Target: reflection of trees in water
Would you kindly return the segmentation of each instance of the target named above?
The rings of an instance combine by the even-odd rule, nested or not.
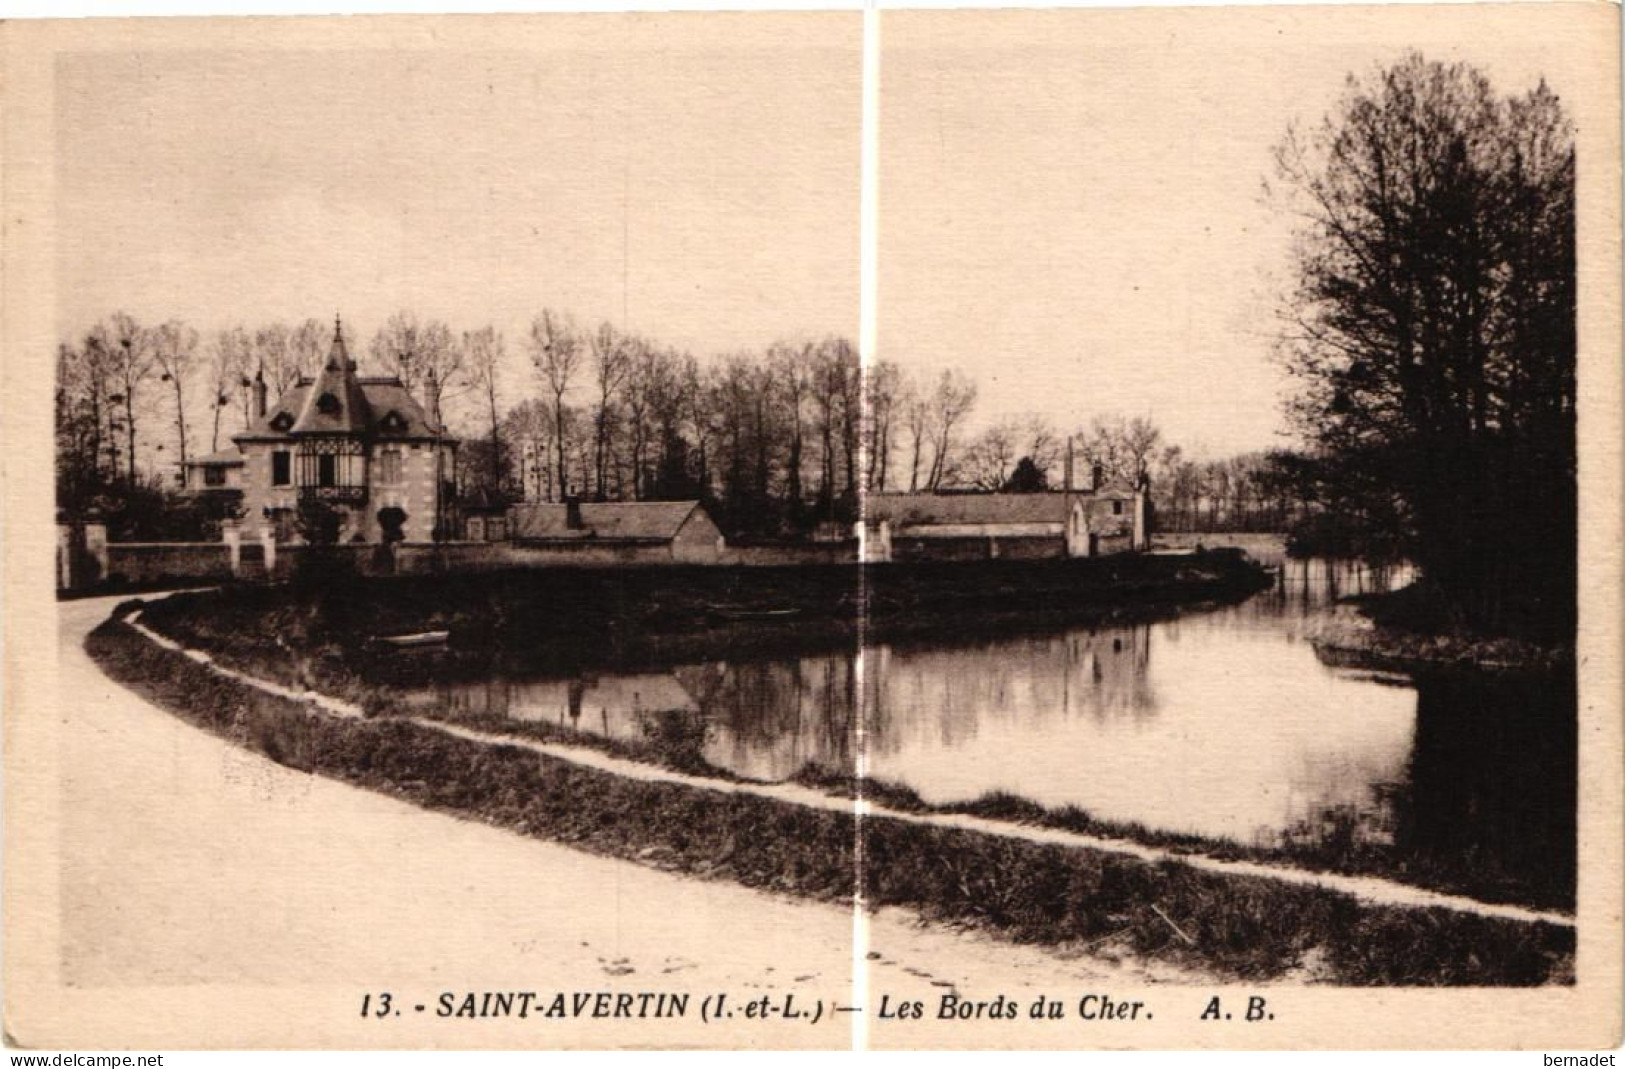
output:
[[[1478,868],[1482,877],[1514,885],[1534,885],[1571,902],[1575,887],[1577,776],[1577,692],[1573,670],[1551,675],[1512,676],[1446,672],[1419,676],[1417,732],[1410,770],[1410,787],[1398,808],[1396,846],[1403,854],[1424,859],[1462,859]]]
[[[851,737],[855,707],[855,674],[851,655],[825,655],[798,659],[711,664],[678,668],[674,672],[715,727],[713,759],[739,772],[776,777],[789,776],[811,759],[837,771],[847,771],[851,763]]]
[[[1149,681],[1150,625],[1117,628],[1079,629],[1052,636],[1016,638],[944,649],[915,650],[883,645],[869,649],[866,665],[867,711],[865,725],[876,753],[897,753],[917,742],[952,747],[969,741],[991,720],[1015,721],[1041,731],[1046,721],[1084,715],[1100,719],[1128,715],[1139,719],[1156,715],[1156,698]]]
[[[1274,588],[1251,599],[1248,603],[1290,615],[1303,615],[1324,608],[1345,597],[1396,590],[1413,581],[1417,575],[1414,567],[1406,563],[1368,564],[1359,561],[1310,558],[1285,560]]]
[[[1463,887],[1545,905],[1572,906],[1575,891],[1577,775],[1576,738],[1577,707],[1573,673],[1526,677],[1449,672],[1424,674],[1416,680],[1418,703],[1414,743],[1403,781],[1374,784],[1364,803],[1326,805],[1282,834],[1281,843],[1334,865],[1351,865],[1371,857],[1421,883]]]

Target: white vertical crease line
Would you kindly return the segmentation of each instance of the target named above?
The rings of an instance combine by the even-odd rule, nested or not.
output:
[[[862,82],[860,138],[860,255],[859,338],[861,427],[869,427],[869,396],[867,377],[876,354],[878,301],[878,250],[880,13],[875,0],[865,0],[862,28]],[[852,936],[852,1048],[859,1051],[868,1048],[870,1004],[868,957],[869,931],[865,886],[864,820],[868,806],[864,794],[867,760],[865,649],[868,609],[866,573],[867,548],[866,515],[867,481],[859,479],[859,521],[857,526],[858,592],[856,643],[853,674],[855,720],[853,737],[854,813],[854,890]],[[866,473],[870,460],[866,437],[860,434],[860,456]]]

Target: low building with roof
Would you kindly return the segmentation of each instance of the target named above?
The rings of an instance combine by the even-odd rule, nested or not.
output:
[[[186,486],[200,493],[232,488],[242,492],[243,535],[253,540],[272,535],[279,542],[300,541],[298,519],[301,503],[323,505],[337,515],[340,542],[429,541],[439,532],[451,531],[456,507],[456,438],[448,434],[439,415],[431,376],[427,405],[418,403],[398,376],[361,376],[348,351],[338,322],[326,362],[314,377],[302,377],[271,406],[262,372],[253,383],[253,418],[247,430],[232,437],[236,449],[209,455],[187,465]]]
[[[183,475],[183,487],[187,492],[202,494],[217,494],[242,493],[244,460],[240,450],[233,448],[201,456],[189,458],[186,463]]]
[[[870,493],[864,500],[865,558],[871,560],[938,560],[1025,559],[1092,557],[1148,549],[1150,538],[1149,494],[1146,487],[1102,480],[1097,472],[1090,489],[1019,493]]]
[[[561,503],[525,503],[509,509],[509,536],[517,545],[562,549],[623,549],[635,552],[639,560],[668,560],[680,563],[717,564],[727,551],[723,535],[700,501],[642,502],[583,502],[572,500]]]
[[[509,539],[509,523],[508,512],[513,502],[504,494],[485,486],[477,486],[459,495],[458,510],[462,525],[462,537],[466,540],[476,542],[501,542]]]

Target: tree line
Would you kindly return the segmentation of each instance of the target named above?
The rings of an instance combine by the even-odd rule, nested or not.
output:
[[[1059,488],[1071,440],[1076,488],[1095,476],[1135,484],[1149,479],[1161,522],[1177,530],[1260,529],[1281,522],[1287,508],[1264,477],[1261,456],[1204,462],[1186,457],[1148,417],[1102,416],[1065,431],[1038,415],[997,419],[973,432],[978,386],[957,369],[918,375],[885,360],[863,367],[853,344],[841,337],[787,340],[707,358],[605,322],[586,328],[565,312],[544,308],[514,344],[492,325],[460,331],[441,321],[400,310],[378,327],[365,348],[372,368],[399,376],[418,399],[440,411],[461,439],[459,486],[508,499],[705,500],[730,536],[802,537],[822,524],[849,525],[863,492],[1038,491]],[[150,326],[117,312],[58,349],[57,402],[58,505],[69,511],[139,512],[148,527],[187,459],[222,449],[253,420],[253,384],[261,375],[273,400],[321,367],[334,328],[318,320],[200,331],[177,319]]]

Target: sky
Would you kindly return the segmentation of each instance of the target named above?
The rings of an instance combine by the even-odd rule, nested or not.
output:
[[[341,314],[362,342],[397,307],[444,319],[459,331],[493,323],[508,337],[513,401],[530,380],[521,345],[531,317],[545,306],[615,323],[708,356],[781,339],[858,333],[862,18],[850,12],[815,15],[600,16],[563,23],[517,22],[508,47],[247,49],[220,33],[221,48],[67,54],[57,64],[58,325],[66,337],[119,308],[150,322],[178,316],[201,328]],[[1334,105],[1346,73],[1397,60],[1407,48],[1481,65],[1504,93],[1546,75],[1560,92],[1564,41],[1498,31],[1484,4],[1400,15],[1324,7],[1304,21],[1280,10],[887,12],[881,20],[877,354],[923,377],[958,367],[981,386],[974,425],[1035,412],[1067,430],[1103,414],[1150,416],[1192,454],[1215,456],[1282,444],[1281,400],[1290,386],[1271,356],[1272,316],[1287,279],[1291,221],[1262,195],[1272,150],[1292,122],[1315,122]]]
[[[1272,355],[1279,295],[1287,291],[1294,220],[1263,189],[1272,172],[1272,152],[1293,122],[1315,124],[1336,104],[1349,71],[1364,75],[1415,47],[1431,58],[1480,64],[1503,94],[1533,87],[1544,72],[1561,94],[1563,41],[1502,32],[1471,7],[1389,17],[1368,9],[1318,9],[1310,20],[1271,10],[1095,11],[894,14],[886,17],[881,70],[880,349],[888,357],[923,367],[979,368],[981,418],[1034,411],[1067,430],[1101,415],[1149,416],[1189,453],[1214,457],[1286,444],[1280,403],[1292,386]]]
[[[363,342],[398,307],[446,320],[458,331],[494,322],[518,357],[531,318],[545,307],[569,312],[586,325],[606,319],[701,354],[768,344],[780,336],[855,334],[857,315],[861,18],[849,15],[739,16],[567,19],[568,41],[548,23],[516,23],[512,50],[243,50],[82,54],[62,58],[58,68],[58,260],[61,331],[69,335],[121,307],[147,322],[178,316],[201,328],[341,314]]]

